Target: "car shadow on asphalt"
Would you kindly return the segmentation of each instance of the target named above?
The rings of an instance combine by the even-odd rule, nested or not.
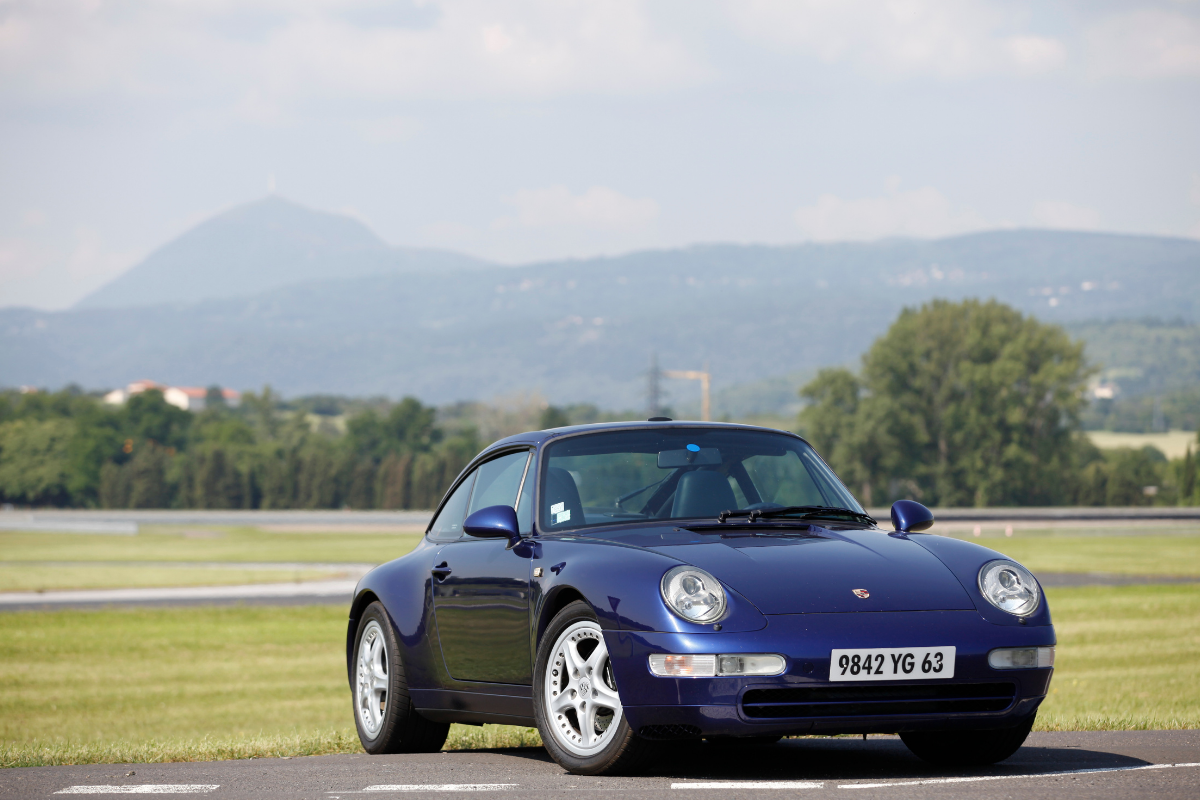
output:
[[[1051,747],[1025,746],[1006,761],[983,767],[949,768],[929,764],[912,755],[898,737],[879,736],[865,740],[846,737],[789,739],[774,744],[753,746],[734,743],[689,742],[676,745],[639,772],[640,777],[662,777],[680,780],[893,780],[1014,775],[1144,766],[1152,762],[1124,755],[1075,747]],[[537,762],[553,763],[543,747],[457,751],[458,752],[489,753]]]
[[[790,739],[773,744],[754,747],[707,743],[677,750],[647,773],[680,779],[765,780],[797,780],[921,779],[976,776],[1030,774],[1088,769],[1142,766],[1150,762],[1124,755],[1077,748],[1026,746],[1004,762],[982,767],[950,768],[933,765],[914,756],[897,737],[879,737],[866,740],[844,737]]]

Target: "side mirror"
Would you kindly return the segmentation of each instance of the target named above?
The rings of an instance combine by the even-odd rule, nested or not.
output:
[[[510,549],[521,541],[516,511],[512,507],[505,505],[495,505],[478,510],[467,517],[464,523],[464,529],[467,534],[478,537],[491,538],[508,538]]]
[[[932,527],[934,520],[934,515],[928,508],[921,504],[910,500],[898,500],[891,506],[891,519],[895,530],[907,533],[924,531]]]

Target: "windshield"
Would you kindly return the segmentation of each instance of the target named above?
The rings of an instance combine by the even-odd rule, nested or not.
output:
[[[546,532],[630,521],[711,518],[732,510],[765,510],[796,506],[843,508],[861,514],[863,509],[811,447],[798,438],[769,432],[731,429],[674,428],[600,432],[566,438],[548,445],[541,477],[540,498],[540,527]]]

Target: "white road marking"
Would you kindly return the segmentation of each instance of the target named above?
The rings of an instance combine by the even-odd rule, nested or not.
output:
[[[383,792],[452,791],[495,791],[516,788],[520,784],[431,784],[421,785],[378,785],[368,786],[363,789],[364,792]]]
[[[72,786],[59,790],[54,794],[176,794],[207,793],[217,789],[220,785],[148,784],[143,785],[86,785]]]
[[[798,781],[725,781],[721,782],[702,782],[672,783],[670,788],[678,790],[696,789],[717,790],[740,789],[819,789],[824,787],[823,782]]]
[[[1140,766],[1086,769],[1056,772],[994,776],[985,776],[888,782],[845,784],[839,784],[838,789],[849,789],[882,788],[897,786],[937,785],[1018,779],[1045,778],[1089,774],[1163,769],[1200,767],[1200,762],[1172,764],[1156,764]]]

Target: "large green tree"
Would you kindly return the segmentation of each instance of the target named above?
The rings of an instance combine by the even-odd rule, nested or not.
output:
[[[879,503],[906,496],[931,504],[954,506],[1049,504],[1067,501],[1064,476],[1077,466],[1074,437],[1089,372],[1081,343],[1073,342],[1061,328],[1039,322],[997,302],[936,300],[917,309],[907,309],[864,356],[861,376],[845,370],[826,370],[800,391],[808,403],[800,422],[837,471],[862,492],[864,502]]]

